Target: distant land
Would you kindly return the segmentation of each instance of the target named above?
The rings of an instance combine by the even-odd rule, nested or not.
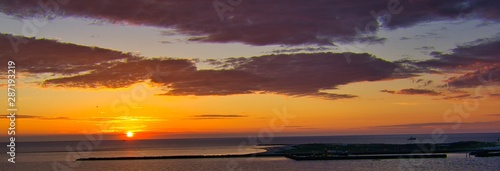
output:
[[[276,144],[261,144],[258,146],[265,146],[266,152],[250,154],[226,155],[194,155],[172,156],[149,156],[127,157],[101,157],[81,158],[75,160],[77,161],[119,160],[137,160],[160,159],[189,159],[212,158],[240,158],[263,157],[287,157],[296,160],[346,160],[369,159],[408,159],[431,158],[446,158],[447,155],[441,153],[466,153],[480,157],[487,157],[500,156],[500,142],[495,142],[462,141],[453,143],[437,143],[439,144],[425,143],[395,144],[300,144],[296,145]]]

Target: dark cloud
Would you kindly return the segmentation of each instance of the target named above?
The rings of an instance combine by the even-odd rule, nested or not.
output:
[[[486,116],[496,117],[500,117],[500,114],[490,114]]]
[[[239,118],[243,118],[248,117],[247,115],[231,114],[223,115],[225,114],[206,114],[202,115],[195,115],[190,118],[191,119],[228,119]]]
[[[419,85],[419,87],[424,87],[429,85],[433,83],[434,82],[433,80],[417,79],[415,80],[414,78],[410,78],[411,82]]]
[[[313,96],[328,99],[351,98],[356,96],[351,95],[326,93],[320,91],[328,89],[335,89],[336,86],[361,81],[375,81],[390,78],[396,66],[396,65],[367,54],[349,54],[351,59],[351,63],[346,63],[345,54],[325,53],[315,53],[317,54],[270,55],[248,58],[230,58],[222,60],[212,60],[211,63],[227,69],[219,70],[201,70],[194,72],[181,73],[183,75],[176,75],[172,74],[161,78],[162,81],[154,81],[158,83],[165,83],[171,90],[165,95],[222,95],[256,93],[271,93],[282,94],[299,97],[304,96]]]
[[[467,73],[463,75],[452,77],[446,81],[448,86],[460,88],[464,88],[473,87],[481,85],[489,85],[497,83],[500,79],[500,47],[500,34],[491,38],[485,38],[462,44],[453,49],[451,53],[446,53],[434,51],[429,53],[436,58],[430,60],[420,61],[405,59],[393,62],[399,66],[395,73],[405,76],[409,76],[416,75],[420,73],[445,73],[449,72],[456,73]],[[429,50],[433,47],[422,47],[421,50]],[[427,85],[431,83],[430,81]]]
[[[410,88],[408,89],[403,89],[399,91],[387,90],[381,90],[380,92],[388,93],[392,94],[396,94],[413,95],[430,95],[434,96],[442,94],[438,92],[437,91],[424,89],[418,89]]]
[[[126,53],[100,48],[83,46],[67,43],[63,43],[52,40],[28,38],[20,36],[14,36],[6,34],[0,34],[0,56],[4,56],[0,60],[1,63],[7,63],[8,59],[17,62],[16,71],[34,74],[48,73],[65,75],[61,77],[45,80],[43,85],[48,86],[53,85],[67,87],[74,87],[95,88],[100,87],[115,88],[126,87],[139,82],[147,80],[160,74],[191,71],[196,71],[196,66],[192,60],[182,59],[163,58],[147,59]],[[11,44],[11,39],[23,39],[27,41],[26,44],[22,44],[16,53]]]
[[[43,85],[47,86],[52,85],[68,87],[95,88],[99,88],[103,87],[108,88],[116,88],[127,87],[139,82],[143,82],[152,78],[157,78],[158,75],[171,73],[195,71],[196,68],[190,60],[178,59],[151,59],[138,58],[125,61],[127,62],[116,63],[115,65],[104,68],[96,68],[87,74],[83,74],[46,80]]]
[[[113,22],[123,22],[140,25],[146,25],[167,28],[174,28],[179,33],[193,36],[192,41],[219,42],[240,42],[255,45],[267,45],[274,44],[297,45],[308,44],[331,45],[331,42],[383,41],[383,38],[364,38],[363,34],[374,31],[378,29],[377,18],[385,20],[380,22],[381,26],[391,29],[412,26],[419,23],[441,20],[452,20],[465,18],[498,21],[500,14],[497,10],[500,6],[500,2],[488,0],[447,0],[437,1],[433,0],[403,1],[373,0],[368,2],[363,0],[322,0],[300,1],[276,0],[278,1],[258,0],[246,1],[236,6],[231,6],[225,1],[220,1],[229,6],[230,11],[223,14],[222,22],[213,5],[213,1],[201,0],[180,0],[158,1],[150,0],[146,1],[138,0],[113,0],[103,1],[99,0],[73,1],[58,6],[60,10],[56,11],[51,7],[52,12],[48,14],[38,3],[38,0],[0,1],[0,11],[6,14],[22,18],[47,15],[51,17],[60,16],[105,20]],[[403,10],[392,15],[379,15],[381,10],[388,10],[388,6],[401,7]],[[371,10],[375,13],[375,17],[370,14]]]
[[[396,91],[392,90],[380,90],[380,92],[388,93],[392,94],[396,94]]]
[[[409,78],[413,77],[418,76],[423,73],[437,74],[441,74],[441,72],[437,70],[439,69],[426,66],[423,66],[419,64],[421,61],[414,60],[408,59],[403,59],[392,62],[398,66],[395,71],[393,75],[394,78]]]
[[[132,55],[111,50],[94,47],[89,47],[66,43],[62,43],[52,40],[29,38],[4,34],[0,34],[0,55],[3,58],[0,58],[0,63],[7,63],[7,60],[13,60],[22,65],[17,65],[19,71],[23,71],[33,73],[47,73],[70,74],[75,74],[86,71],[92,70],[99,67],[101,68],[105,68],[112,65],[120,60],[134,57]],[[16,41],[16,39],[22,39],[26,41],[26,44],[21,44],[18,48],[17,54],[11,43],[11,40]]]
[[[446,69],[468,69],[469,66],[474,68],[486,66],[492,67],[493,66],[499,66],[500,62],[500,49],[497,47],[500,47],[500,35],[492,38],[488,38],[480,39],[460,45],[453,49],[451,54],[447,54],[435,51],[431,53],[436,59],[424,61],[416,64],[426,67],[434,67]]]
[[[186,60],[134,59],[103,69],[96,69],[86,74],[58,78],[46,80],[43,84],[70,87],[77,87],[92,88],[103,87],[114,88],[125,87],[150,79],[154,82],[165,85],[169,90],[164,95],[180,96],[191,95],[199,96],[210,95],[226,95],[260,93],[273,93],[299,97],[309,96],[327,99],[334,99],[351,98],[356,96],[345,94],[333,94],[320,91],[326,89],[333,89],[337,86],[360,81],[375,81],[389,78],[396,66],[389,62],[379,59],[367,54],[351,54],[351,63],[346,63],[344,54],[324,53],[314,54],[271,55],[249,58],[231,58],[220,61],[212,60],[213,64],[221,65],[231,69],[211,70],[197,70],[193,63]],[[159,74],[149,74],[154,71]]]
[[[176,74],[165,75],[153,80],[153,82],[166,84],[170,90],[163,95],[173,95],[175,96],[192,95],[202,96],[207,95],[221,95],[244,94],[248,94],[253,93],[253,90],[259,89],[258,85],[270,81],[270,79],[241,71],[231,70],[201,70],[193,72],[184,72]]]
[[[417,95],[440,95],[440,93],[433,90],[421,89],[415,89],[411,88],[409,89],[403,89],[398,92],[398,94]]]
[[[473,72],[468,73],[464,75],[457,77],[453,77],[449,79],[448,80],[448,84],[449,86],[458,87],[465,87],[463,88],[471,87],[475,87],[481,85],[485,85],[498,84],[500,80],[500,67],[497,67],[482,71],[480,70]]]

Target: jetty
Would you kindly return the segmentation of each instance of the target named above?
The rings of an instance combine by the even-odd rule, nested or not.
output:
[[[246,154],[224,155],[189,155],[167,156],[151,156],[129,157],[101,157],[79,158],[75,160],[77,161],[90,161],[109,160],[148,160],[169,159],[199,159],[220,158],[242,158],[263,157],[282,157],[285,155],[281,154],[275,154],[259,153],[256,153],[252,154]]]

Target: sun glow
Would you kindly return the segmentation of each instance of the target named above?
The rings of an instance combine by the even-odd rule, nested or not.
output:
[[[134,136],[134,133],[130,131],[129,130],[126,134],[126,136],[130,138]]]

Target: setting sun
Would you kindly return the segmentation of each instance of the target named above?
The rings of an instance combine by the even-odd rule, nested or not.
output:
[[[126,134],[126,136],[130,138],[134,136],[134,133],[130,131],[129,130]]]

